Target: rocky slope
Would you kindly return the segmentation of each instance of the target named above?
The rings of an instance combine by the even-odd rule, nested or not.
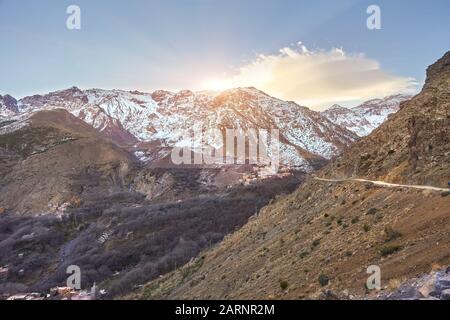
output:
[[[94,194],[112,193],[127,187],[127,176],[137,162],[133,156],[102,137],[95,129],[66,111],[60,109],[49,111],[40,111],[27,118],[13,122],[0,129],[5,131],[0,136],[0,207],[13,211],[17,214],[28,214],[37,215],[43,213],[54,212],[63,213],[64,209],[73,204],[79,197]],[[14,130],[9,129],[14,126]]]
[[[391,188],[365,182],[351,181],[327,182],[309,178],[297,191],[274,202],[266,207],[240,230],[229,236],[217,246],[182,268],[150,283],[126,298],[140,299],[173,298],[195,299],[199,298],[216,299],[236,298],[240,299],[359,298],[376,298],[396,289],[407,280],[450,265],[450,241],[448,235],[450,223],[450,192],[438,192],[405,187]],[[444,188],[450,180],[449,125],[450,51],[427,70],[427,80],[421,93],[409,101],[402,103],[400,110],[370,135],[362,139],[317,174],[324,178],[346,178],[351,176],[373,180],[382,180],[434,185]],[[382,290],[369,290],[366,286],[367,268],[372,265],[380,266]]]

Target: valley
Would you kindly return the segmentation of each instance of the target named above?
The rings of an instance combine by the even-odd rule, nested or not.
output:
[[[336,105],[322,112],[272,97],[253,87],[231,89],[220,92],[183,90],[176,93],[162,90],[149,93],[134,91],[72,88],[17,100],[8,95],[0,96],[0,297],[5,298],[31,292],[43,299],[59,299],[52,289],[66,286],[68,266],[80,267],[82,288],[86,290],[95,284],[102,290],[104,299],[377,299],[385,297],[413,279],[444,270],[450,263],[449,221],[450,141],[449,122],[450,52],[427,70],[427,80],[421,93],[415,96],[396,95],[368,101],[355,108],[346,108]],[[207,129],[222,133],[229,129],[280,130],[280,171],[267,175],[267,167],[260,163],[209,164],[173,163],[171,153],[174,148],[190,146],[191,157],[200,154],[205,146],[224,146],[224,140],[207,134],[201,139],[186,139],[185,133],[194,130],[205,133]],[[383,286],[381,292],[366,288],[367,268],[372,265],[380,266]]]

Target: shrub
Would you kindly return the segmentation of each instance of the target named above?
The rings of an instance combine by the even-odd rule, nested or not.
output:
[[[367,214],[372,215],[373,215],[378,212],[378,209],[376,208],[370,208],[367,212]]]
[[[281,281],[280,282],[280,286],[282,290],[286,290],[287,289],[289,285],[287,281],[283,280]]]
[[[401,250],[402,248],[402,246],[396,245],[387,245],[380,248],[380,254],[384,257],[388,256],[392,254]]]
[[[317,247],[320,243],[320,239],[317,239],[313,241],[312,244],[313,247]]]
[[[368,224],[364,224],[363,227],[364,231],[366,232],[370,231],[370,226]]]
[[[399,232],[395,230],[391,227],[386,227],[384,231],[386,235],[386,242],[388,242],[396,239],[402,236],[403,235]]]
[[[356,217],[352,219],[351,222],[353,224],[355,224],[359,222],[359,218],[357,217]]]
[[[300,258],[302,259],[309,255],[309,252],[307,251],[303,251],[305,252],[300,253]]]
[[[328,285],[329,281],[329,277],[327,275],[321,274],[318,279],[319,283],[321,286],[325,286]]]

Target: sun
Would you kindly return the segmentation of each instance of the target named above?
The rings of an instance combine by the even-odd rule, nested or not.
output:
[[[205,90],[221,91],[233,88],[233,86],[230,80],[224,79],[208,79],[203,82],[202,87]]]

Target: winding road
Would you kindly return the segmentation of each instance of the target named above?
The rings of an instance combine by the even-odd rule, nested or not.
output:
[[[430,186],[418,185],[409,185],[397,184],[389,183],[381,181],[374,181],[370,180],[353,178],[343,179],[329,179],[314,177],[315,180],[329,182],[346,182],[350,181],[368,183],[372,183],[372,184],[386,187],[391,188],[407,188],[418,189],[435,191],[444,192],[450,191],[450,189],[448,188],[442,188]]]

